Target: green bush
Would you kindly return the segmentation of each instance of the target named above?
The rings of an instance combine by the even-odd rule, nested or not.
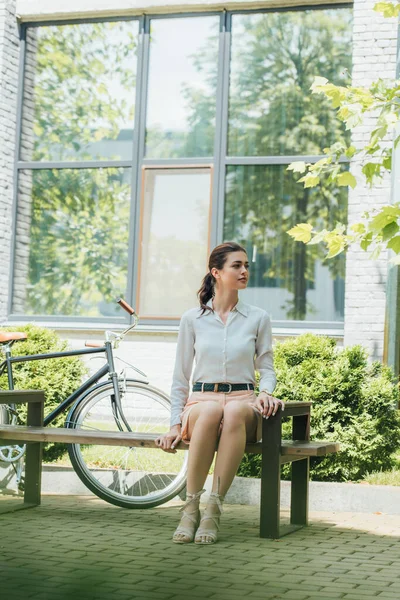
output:
[[[275,365],[278,383],[274,395],[285,401],[312,401],[311,440],[330,440],[340,442],[341,452],[322,458],[311,458],[311,478],[320,481],[356,481],[372,471],[390,470],[395,464],[393,454],[400,446],[400,421],[398,409],[399,387],[395,382],[391,370],[378,362],[368,363],[366,350],[359,346],[338,349],[333,339],[308,334],[277,344],[275,351]],[[260,477],[261,456],[246,455],[241,463],[238,474],[243,476]],[[284,419],[283,436],[286,440],[291,438],[291,419]],[[288,479],[291,467],[286,464],[283,468],[283,476]]]
[[[82,378],[88,371],[80,357],[65,357],[67,358],[49,359],[13,364],[14,385],[15,389],[40,389],[45,391],[45,415],[51,412],[54,408],[80,385]],[[18,326],[17,330],[28,334],[28,340],[15,343],[13,347],[13,355],[17,356],[62,351],[68,349],[68,342],[60,340],[55,331],[29,324],[22,326]],[[65,451],[66,446],[61,444],[47,444],[44,450],[44,459],[49,461],[55,459]],[[8,389],[7,375],[5,372],[0,378],[0,389]],[[51,424],[55,426],[61,426],[65,420],[67,414],[63,413]],[[21,418],[25,419],[26,408],[24,405],[21,409]],[[14,331],[15,327],[0,328],[1,331]]]

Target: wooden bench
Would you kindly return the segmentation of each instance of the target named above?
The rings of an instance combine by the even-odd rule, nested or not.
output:
[[[331,442],[310,442],[310,413],[311,403],[304,402],[286,403],[284,415],[293,418],[292,441],[282,439],[282,410],[278,411],[274,418],[263,420],[263,438],[261,442],[246,445],[246,452],[262,454],[260,521],[260,537],[276,539],[308,524],[309,458],[315,456],[322,456],[339,451],[339,444]],[[157,449],[154,442],[158,434],[98,431],[48,427],[43,427],[44,394],[40,391],[22,391],[4,392],[0,391],[0,404],[21,403],[28,403],[27,426],[0,425],[0,439],[8,442],[27,442],[24,502],[6,507],[1,512],[40,505],[41,486],[42,444],[49,442],[106,445],[118,445],[132,447],[143,447]],[[290,525],[280,525],[280,466],[288,462],[292,463],[292,472]],[[180,443],[176,448],[187,451],[188,444]]]

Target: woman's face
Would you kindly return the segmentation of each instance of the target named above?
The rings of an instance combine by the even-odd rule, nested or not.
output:
[[[223,269],[219,270],[215,268],[211,269],[211,273],[215,276],[217,282],[217,286],[221,286],[226,289],[231,289],[238,290],[245,289],[247,285],[249,276],[249,265],[248,258],[245,252],[241,251],[236,252],[232,252],[228,254]]]

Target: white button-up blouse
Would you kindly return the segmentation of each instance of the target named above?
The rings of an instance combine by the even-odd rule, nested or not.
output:
[[[207,310],[203,315],[199,307],[188,310],[181,317],[171,392],[171,426],[180,423],[180,415],[189,397],[190,381],[194,358],[196,359],[192,382],[219,383],[255,383],[255,368],[260,372],[260,390],[265,390],[272,393],[277,383],[273,363],[272,338],[270,316],[262,309],[239,301],[229,314],[226,326],[216,312]],[[207,306],[212,306],[212,300],[208,301]]]

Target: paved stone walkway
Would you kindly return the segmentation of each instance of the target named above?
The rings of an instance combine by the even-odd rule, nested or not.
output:
[[[41,507],[0,516],[0,599],[5,600],[170,600],[270,600],[328,600],[339,598],[346,600],[400,600],[400,517],[375,514],[311,513],[311,526],[276,541],[260,539],[258,535],[258,508],[253,506],[226,505],[220,543],[210,547],[172,545],[170,538],[177,521],[177,506],[169,505],[152,510],[134,511],[123,510],[91,497],[45,496]]]

